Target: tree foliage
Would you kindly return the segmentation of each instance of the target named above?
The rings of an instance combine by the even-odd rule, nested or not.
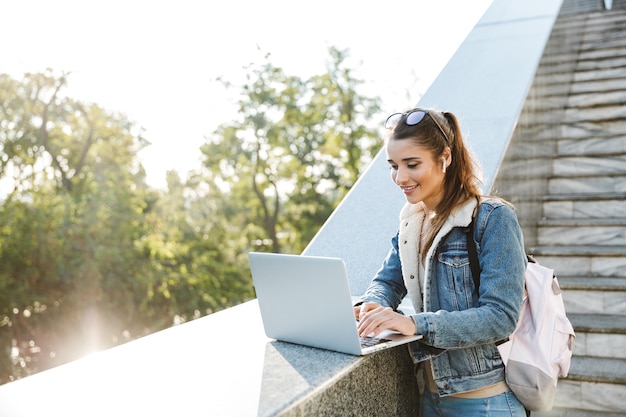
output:
[[[149,188],[137,154],[148,144],[141,129],[121,114],[65,96],[69,74],[47,71],[26,75],[20,81],[0,73],[0,182],[10,186],[0,200],[0,383],[4,383],[76,358],[242,302],[254,296],[246,260],[249,250],[300,251],[309,241],[370,160],[376,148],[377,130],[367,126],[379,107],[378,100],[364,97],[358,93],[360,83],[345,62],[348,52],[331,48],[328,72],[305,80],[287,74],[267,61],[247,67],[247,82],[237,87],[225,80],[223,84],[238,91],[238,115],[234,121],[221,125],[200,148],[205,162],[184,180],[175,172],[167,172],[167,190]]]
[[[221,125],[202,148],[205,165],[213,182],[220,184],[231,193],[237,203],[231,221],[246,225],[245,235],[258,249],[297,252],[302,250],[358,177],[379,146],[375,139],[379,132],[371,126],[371,119],[379,110],[379,100],[359,95],[358,88],[362,82],[353,76],[353,70],[345,64],[348,53],[331,47],[327,73],[306,80],[286,74],[268,61],[248,67],[246,83],[239,87],[238,117],[235,121]]]

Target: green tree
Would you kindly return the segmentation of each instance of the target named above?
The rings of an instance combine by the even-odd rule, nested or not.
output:
[[[133,124],[120,114],[108,112],[96,105],[82,103],[62,95],[68,74],[55,75],[51,70],[44,73],[26,74],[22,83],[0,74],[0,144],[2,151],[0,175],[14,185],[0,209],[0,288],[4,289],[0,306],[1,381],[65,362],[91,350],[100,349],[145,332],[137,313],[145,303],[145,292],[142,287],[147,261],[134,251],[135,243],[144,233],[145,188],[143,170],[137,162],[137,152],[146,144]]]
[[[0,206],[0,384],[68,361],[88,352],[108,347],[241,302],[254,296],[249,276],[240,266],[244,259],[244,245],[234,226],[221,221],[224,205],[230,199],[218,189],[208,189],[205,183],[192,179],[185,185],[175,173],[168,173],[168,191],[156,191],[146,186],[144,172],[136,155],[147,143],[138,128],[122,114],[107,111],[96,105],[80,102],[64,95],[68,75],[49,72],[27,74],[19,81],[0,73],[0,179],[11,182],[12,188]]]
[[[238,119],[220,126],[201,149],[205,163],[184,181],[174,171],[167,174],[167,190],[149,189],[137,154],[147,143],[140,129],[122,114],[105,110],[96,104],[80,102],[63,94],[70,74],[49,71],[25,75],[21,81],[0,73],[0,179],[13,185],[0,205],[0,384],[71,360],[87,352],[104,348],[246,301],[254,296],[246,256],[251,248],[298,252],[302,250],[353,183],[378,148],[378,101],[359,94],[360,83],[346,63],[347,52],[331,48],[328,72],[305,80],[288,75],[267,61],[248,67],[246,84],[236,87],[224,80],[228,88],[239,88]]]
[[[354,77],[352,69],[346,65],[347,52],[331,47],[327,73],[304,80],[294,76],[289,76],[266,60],[247,68],[247,82],[239,87],[238,120],[221,125],[202,148],[204,163],[211,181],[222,185],[230,194],[234,206],[230,220],[244,226],[244,233],[255,248],[265,248],[275,252],[286,251],[298,252],[302,250],[369,162],[379,146],[376,140],[379,134],[378,123],[372,128],[371,120],[379,111],[379,100],[360,95],[358,89],[363,82]],[[223,81],[227,87],[234,88],[230,82]]]
[[[169,172],[167,176],[168,189],[159,196],[159,200],[150,216],[151,230],[138,242],[145,254],[153,263],[149,288],[150,304],[155,312],[168,312],[160,318],[183,322],[251,299],[254,295],[249,276],[246,272],[245,247],[236,225],[230,225],[223,220],[229,199],[219,188],[211,187],[196,174],[184,184],[176,172]]]

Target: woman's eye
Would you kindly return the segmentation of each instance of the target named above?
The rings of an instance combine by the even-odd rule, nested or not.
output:
[[[409,169],[413,169],[417,167],[419,165],[417,164],[407,164],[407,166]]]
[[[397,165],[390,165],[389,168],[391,170],[397,170]]]

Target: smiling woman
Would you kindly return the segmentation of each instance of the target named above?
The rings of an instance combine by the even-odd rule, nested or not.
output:
[[[420,364],[425,387],[422,399],[422,413],[425,417],[447,415],[476,415],[488,412],[490,416],[507,417],[524,414],[524,408],[504,382],[504,367],[494,341],[506,338],[515,328],[523,294],[523,283],[526,260],[520,226],[511,207],[501,200],[481,196],[477,176],[477,166],[466,147],[457,118],[450,112],[418,108],[390,116],[385,123],[390,132],[385,147],[393,181],[401,188],[407,201],[400,214],[400,224],[388,254],[365,293],[354,307],[360,335],[377,335],[386,330],[398,331],[406,335],[419,334],[424,338],[411,348],[413,361]],[[466,241],[475,237],[465,236],[474,212],[478,212],[476,224],[480,224],[481,270],[491,276],[490,288],[475,288],[469,269]],[[400,302],[408,294],[415,312],[407,316],[396,311]],[[476,358],[484,358],[475,366],[466,366]]]

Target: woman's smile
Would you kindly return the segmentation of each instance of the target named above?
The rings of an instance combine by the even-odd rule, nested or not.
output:
[[[414,190],[418,188],[418,185],[413,185],[415,186],[402,186],[400,187],[405,194],[409,194],[413,192]]]

